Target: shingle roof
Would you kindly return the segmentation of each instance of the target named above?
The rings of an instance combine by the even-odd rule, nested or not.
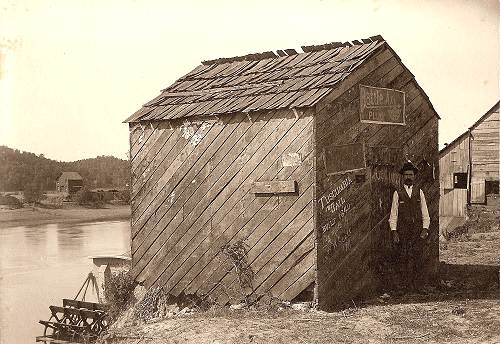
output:
[[[62,180],[81,180],[83,179],[79,173],[77,172],[62,172],[59,178],[57,179]]]
[[[285,108],[309,107],[315,104],[325,96],[360,65],[377,51],[385,42],[381,36],[375,36],[360,41],[301,47],[304,52],[297,54],[294,49],[278,50],[277,55],[271,52],[206,61],[162,91],[160,95],[144,105],[141,109],[128,118],[125,122],[133,122],[155,120],[166,120],[201,115],[213,115]]]

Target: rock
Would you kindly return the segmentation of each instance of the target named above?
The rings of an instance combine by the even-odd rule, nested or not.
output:
[[[180,312],[180,309],[178,305],[176,304],[171,304],[169,305],[164,305],[165,313],[171,313],[176,314]]]
[[[457,315],[464,315],[466,312],[467,311],[463,308],[461,307],[457,307],[452,310],[452,314]]]
[[[192,310],[188,307],[186,307],[184,308],[176,314],[179,316],[189,314],[191,311]]]
[[[232,310],[240,310],[245,308],[246,306],[246,304],[245,303],[241,303],[239,304],[231,305],[230,308]]]
[[[291,308],[295,310],[297,310],[306,311],[311,309],[311,304],[308,302],[303,302],[299,303],[296,303],[291,305]]]

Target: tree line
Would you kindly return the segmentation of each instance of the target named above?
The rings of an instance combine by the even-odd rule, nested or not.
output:
[[[82,176],[85,186],[90,189],[99,188],[124,187],[129,184],[130,176],[129,162],[112,156],[99,156],[95,158],[86,159],[70,162],[62,162],[46,158],[43,154],[37,155],[33,153],[21,151],[4,146],[0,146],[0,191],[24,191],[27,185],[32,185],[32,187],[45,191],[55,190],[57,179],[63,171],[72,171],[77,172]]]

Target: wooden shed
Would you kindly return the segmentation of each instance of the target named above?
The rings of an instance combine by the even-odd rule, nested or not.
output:
[[[370,292],[379,286],[383,275],[380,270],[388,247],[388,218],[392,192],[399,182],[398,170],[403,161],[409,158],[421,166],[418,182],[426,193],[431,217],[432,241],[425,253],[429,271],[434,271],[438,261],[437,237],[439,188],[438,169],[438,117],[428,98],[396,54],[379,35],[359,41],[302,47],[303,54],[291,49],[206,61],[168,87],[129,118],[132,179],[132,275],[147,287],[159,286],[173,295],[195,295],[225,304],[268,295],[284,300],[307,296],[309,290],[322,310]]]
[[[440,151],[440,185],[441,189],[440,212],[440,217],[466,217],[466,204],[487,204],[487,194],[499,194],[500,155],[500,133],[499,102],[498,102],[482,116],[466,131]]]
[[[56,182],[56,191],[70,193],[74,193],[80,190],[83,186],[83,179],[78,172],[62,172]]]

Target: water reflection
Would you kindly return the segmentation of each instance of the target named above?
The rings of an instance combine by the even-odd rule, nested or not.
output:
[[[84,234],[84,230],[80,227],[71,227],[67,228],[61,228],[57,230],[57,238],[58,246],[60,249],[60,254],[67,259],[72,259],[74,251],[80,251],[82,248],[85,235]]]
[[[61,305],[62,298],[73,298],[92,267],[92,261],[87,257],[95,255],[116,255],[127,254],[130,249],[130,238],[129,221],[119,221],[67,226],[55,225],[47,225],[36,227],[19,227],[0,230],[0,343],[34,343],[34,337],[41,334],[43,327],[37,323],[39,319],[49,319],[49,304]]]
[[[46,244],[48,231],[46,230],[40,230],[37,228],[30,227],[29,229],[28,227],[24,229],[24,238],[26,239],[27,245],[32,247],[45,246]],[[54,226],[56,225],[51,225]]]

